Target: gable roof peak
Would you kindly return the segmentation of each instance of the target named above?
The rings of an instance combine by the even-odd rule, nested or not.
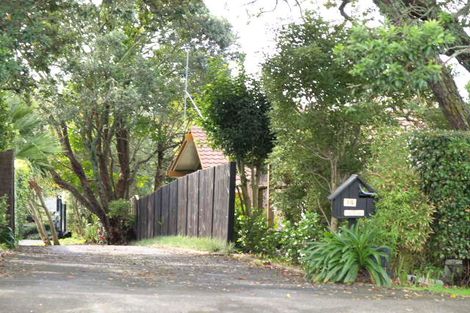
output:
[[[374,188],[373,188],[364,180],[358,175],[357,174],[353,174],[338,187],[328,196],[328,200],[332,200],[335,198],[346,189],[346,188],[357,180],[359,180],[360,183],[367,188],[369,192],[376,192]]]

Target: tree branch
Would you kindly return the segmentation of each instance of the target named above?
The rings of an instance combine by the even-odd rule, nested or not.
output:
[[[341,15],[348,21],[352,21],[352,19],[345,11],[345,7],[352,1],[350,0],[343,0],[340,5],[338,9],[339,9]]]

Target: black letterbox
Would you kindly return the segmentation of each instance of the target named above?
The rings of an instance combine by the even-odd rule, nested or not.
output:
[[[359,176],[355,174],[353,174],[344,182],[331,194],[328,197],[332,204],[332,216],[341,219],[354,219],[362,217],[370,217],[375,211],[375,201],[376,191]]]

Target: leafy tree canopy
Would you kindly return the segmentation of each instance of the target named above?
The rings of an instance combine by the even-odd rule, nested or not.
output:
[[[323,212],[323,216],[329,221],[327,195],[338,186],[341,181],[351,174],[360,171],[368,155],[367,128],[377,121],[383,119],[383,113],[379,106],[364,100],[361,90],[350,88],[361,84],[362,80],[352,75],[350,66],[339,64],[333,57],[333,50],[337,45],[346,42],[348,34],[342,26],[333,26],[313,15],[308,15],[304,24],[291,24],[281,31],[278,40],[278,53],[265,64],[263,81],[273,105],[271,116],[271,124],[276,136],[276,144],[271,158],[273,163],[273,180],[283,190],[275,195],[275,200],[289,219],[298,219],[302,211],[317,209]]]
[[[226,154],[238,160],[242,160],[248,165],[261,165],[271,151],[273,138],[269,128],[269,120],[267,114],[271,105],[261,91],[259,82],[247,76],[243,71],[234,77],[226,63],[219,59],[213,59],[210,65],[209,77],[210,83],[205,86],[201,99],[203,104],[204,117],[203,124],[210,133],[216,145],[222,148]]]
[[[196,89],[206,79],[204,74],[209,55],[222,53],[231,41],[231,33],[226,23],[210,16],[202,1],[180,1],[179,6],[165,1],[137,1],[103,1],[102,5],[80,4],[73,10],[62,12],[72,19],[79,13],[76,24],[71,25],[71,33],[76,34],[72,42],[62,46],[62,54],[54,60],[54,71],[40,72],[36,97],[41,109],[47,116],[61,143],[63,154],[55,160],[55,167],[51,172],[56,183],[73,194],[82,205],[99,217],[108,234],[110,242],[120,242],[126,239],[118,226],[124,224],[115,216],[109,216],[109,204],[116,200],[129,198],[139,188],[145,188],[149,192],[154,179],[157,186],[164,180],[164,169],[184,130],[181,101],[186,54],[183,48],[192,48],[191,69],[199,75],[192,75],[191,85]]]
[[[202,122],[216,146],[220,147],[225,153],[236,161],[241,178],[241,185],[244,203],[246,208],[259,208],[258,197],[249,195],[247,178],[245,174],[247,166],[251,171],[251,179],[252,195],[258,195],[258,188],[264,164],[273,147],[273,136],[269,126],[268,112],[272,106],[260,88],[260,82],[247,76],[243,69],[234,77],[227,64],[217,57],[211,61],[209,68],[209,82],[204,88],[200,97],[200,101],[203,105],[204,118]]]

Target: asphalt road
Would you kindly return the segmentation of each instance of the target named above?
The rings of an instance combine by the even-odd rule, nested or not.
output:
[[[470,298],[463,299],[392,289],[382,289],[367,285],[354,286],[332,285],[312,285],[304,281],[301,276],[277,269],[257,266],[225,256],[217,256],[185,251],[126,246],[67,246],[63,247],[22,247],[15,253],[6,257],[0,268],[0,313],[55,312],[102,312],[107,313],[130,312],[238,312],[323,312],[372,312],[376,313],[387,312],[439,312],[470,313]]]

